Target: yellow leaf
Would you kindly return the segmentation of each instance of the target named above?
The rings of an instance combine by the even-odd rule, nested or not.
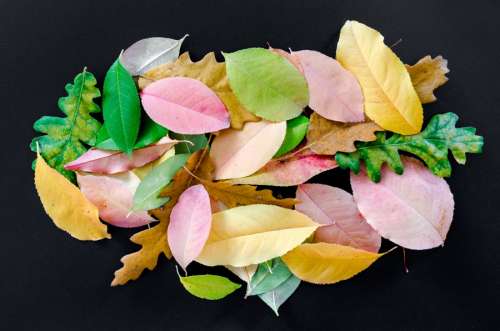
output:
[[[380,257],[387,253],[379,254],[337,244],[323,243],[301,244],[300,245],[282,257],[283,260],[294,275],[300,279],[311,283],[322,284],[332,284],[352,277],[367,268]]]
[[[257,204],[237,207],[213,214],[211,232],[203,250],[196,261],[208,266],[221,265],[229,265],[238,267],[261,263],[275,257],[281,256],[301,243],[314,232],[319,225],[311,220],[308,216],[293,210],[271,205]]]
[[[384,42],[383,36],[377,31],[361,23],[354,21],[347,21],[342,28],[337,47],[336,58],[344,67],[355,75],[361,85],[365,101],[365,114],[384,129],[406,135],[415,134],[421,131],[423,119],[423,109],[405,66],[401,61]]]
[[[100,221],[98,215],[98,209],[89,201],[85,197],[78,188],[62,175],[48,165],[40,154],[38,153],[35,170],[35,186],[45,211],[57,227],[67,232],[73,237],[80,240],[92,240],[94,241],[106,238],[111,238],[111,235],[107,233],[107,226]]]
[[[434,90],[446,83],[449,79],[445,76],[449,71],[447,64],[447,60],[441,56],[437,56],[433,60],[431,56],[427,55],[421,59],[415,64],[411,66],[407,65],[406,66],[411,78],[413,84],[422,103],[429,103],[435,101],[436,99],[435,95],[433,94]]]
[[[187,52],[181,55],[174,63],[168,63],[154,68],[146,73],[138,82],[140,88],[142,89],[148,85],[153,81],[169,77],[186,77],[196,79],[202,82],[214,91],[225,105],[230,114],[231,127],[240,130],[245,122],[252,122],[259,121],[259,118],[246,110],[239,102],[232,91],[229,85],[226,73],[226,67],[224,62],[217,62],[213,52],[207,54],[204,58],[197,62],[193,62]]]

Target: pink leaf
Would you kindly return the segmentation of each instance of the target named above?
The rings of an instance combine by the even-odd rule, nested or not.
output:
[[[209,235],[211,224],[211,214],[210,199],[208,194],[203,185],[199,184],[189,188],[182,193],[177,203],[172,210],[167,235],[168,243],[174,257],[184,270],[201,252]]]
[[[117,227],[130,228],[142,226],[155,221],[146,211],[136,212],[130,212],[133,205],[133,196],[137,187],[140,182],[139,178],[131,172],[115,175],[97,175],[81,173],[77,173],[77,179],[80,189],[87,199],[99,209],[99,217],[106,222]]]
[[[315,241],[331,243],[343,245],[378,253],[381,243],[381,237],[366,221],[361,215],[351,194],[339,188],[321,184],[302,184],[297,189],[296,198],[301,202],[295,206],[296,209],[312,218],[315,222],[326,225],[317,229],[315,233]]]
[[[210,152],[210,156],[215,166],[215,171],[214,178],[218,180],[221,179],[238,178],[247,176],[253,174],[271,160],[273,156],[280,147],[284,139],[286,132],[286,122],[279,122],[275,123],[266,121],[258,122],[247,122],[242,130],[229,129],[222,132],[215,138],[212,144]]]
[[[143,106],[146,112],[154,121],[167,128],[177,133],[186,134],[200,134],[218,131],[229,127],[229,115],[225,106],[214,92],[203,83],[195,79],[180,77],[173,77],[159,80],[149,85],[142,91],[141,96]]]
[[[280,49],[276,49],[269,46],[269,50],[276,54],[281,56],[287,59],[291,64],[295,66],[298,71],[303,74],[303,70],[299,60],[297,56],[284,50]]]
[[[346,70],[334,59],[316,51],[304,50],[291,53],[299,59],[303,70],[310,92],[309,106],[320,115],[331,120],[343,122],[359,122],[364,120],[363,101],[363,97],[361,87],[353,74]]]
[[[155,144],[150,146],[133,151],[131,158],[122,152],[96,149],[91,149],[75,160],[65,165],[65,169],[75,171],[81,171],[106,174],[113,174],[127,171],[144,165],[160,157],[175,145],[179,141],[164,137]]]
[[[229,180],[232,184],[266,185],[271,186],[293,186],[301,184],[320,173],[337,167],[336,162],[330,156],[310,155],[304,156],[297,156],[280,160],[273,160],[269,162],[258,172],[250,176],[242,178]]]
[[[364,170],[360,175],[351,174],[351,183],[355,199],[362,214],[370,225],[384,237],[403,247],[420,250],[432,248],[443,244],[452,221],[454,205],[453,196],[445,180],[436,176],[418,160],[408,157],[403,157],[404,171],[403,175],[397,175],[386,166],[382,169],[382,180],[377,184],[371,181]]]

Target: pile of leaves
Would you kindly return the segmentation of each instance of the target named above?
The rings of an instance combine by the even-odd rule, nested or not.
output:
[[[406,249],[423,250],[443,245],[453,217],[454,201],[449,186],[443,178],[452,175],[448,151],[458,163],[465,164],[467,153],[481,153],[484,140],[470,127],[456,127],[458,116],[452,113],[434,115],[424,128],[423,104],[435,101],[434,90],[447,81],[447,61],[441,57],[426,56],[412,66],[405,65],[384,42],[379,32],[359,22],[347,21],[341,29],[335,58],[312,50],[290,51],[268,48],[252,48],[222,54],[226,62],[218,62],[213,52],[194,62],[187,52],[179,56],[183,39],[151,38],[140,40],[125,50],[111,66],[103,81],[101,107],[95,101],[101,94],[94,75],[85,69],[66,87],[67,95],[57,103],[66,117],[43,117],[34,123],[34,130],[44,134],[33,139],[31,149],[36,152],[35,185],[45,210],[56,226],[80,240],[99,240],[111,237],[106,225],[128,228],[141,228],[130,240],[141,248],[121,259],[123,266],[116,272],[111,286],[122,285],[139,277],[145,269],[154,270],[161,254],[174,259],[185,273],[178,278],[187,291],[198,297],[211,300],[221,299],[242,286],[225,277],[214,275],[189,275],[189,265],[196,262],[206,266],[224,266],[246,283],[246,296],[258,296],[276,312],[303,281],[318,284],[331,284],[354,277],[388,252],[380,252],[382,237]],[[333,169],[350,169],[352,194],[334,186],[306,182],[316,175]],[[294,199],[275,196],[270,187],[297,187]]]

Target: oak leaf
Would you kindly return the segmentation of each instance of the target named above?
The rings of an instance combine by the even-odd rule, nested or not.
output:
[[[415,65],[405,65],[419,98],[422,103],[430,103],[436,101],[437,97],[433,94],[434,90],[443,85],[448,81],[446,74],[450,72],[447,66],[448,61],[441,56],[434,57],[433,59],[429,54],[419,60]]]

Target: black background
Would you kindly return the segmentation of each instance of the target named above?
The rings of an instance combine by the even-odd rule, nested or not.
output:
[[[0,41],[2,45],[1,132],[3,136],[0,153],[2,168],[1,178],[2,224],[0,235],[0,329],[9,330],[280,330],[284,329],[377,330],[482,330],[499,328],[499,284],[499,166],[500,118],[499,23],[500,5],[494,1],[295,1],[171,1],[11,1],[1,0]],[[281,309],[279,319],[257,298],[244,299],[242,290],[219,302],[202,301],[187,294],[178,282],[173,265],[162,258],[155,272],[145,272],[139,280],[117,288],[109,287],[114,271],[121,266],[120,257],[137,249],[127,238],[134,232],[112,228],[113,239],[97,243],[79,242],[53,226],[43,211],[35,192],[30,166],[33,155],[27,148],[33,134],[32,123],[42,115],[61,115],[56,106],[57,97],[64,95],[63,87],[85,66],[94,73],[100,84],[107,69],[122,49],[139,39],[151,36],[179,37],[190,34],[184,46],[197,59],[211,50],[230,51],[269,43],[274,47],[317,50],[333,55],[340,27],[346,19],[357,19],[381,31],[389,44],[404,39],[394,49],[406,63],[413,63],[425,54],[443,55],[450,60],[450,82],[437,91],[439,102],[425,106],[426,120],[433,114],[452,111],[460,115],[460,125],[476,126],[486,141],[484,156],[471,155],[465,168],[454,163],[453,176],[448,180],[455,195],[455,217],[444,248],[408,253],[409,274],[404,273],[401,250],[392,253],[355,278],[332,286],[303,285]],[[347,187],[347,172],[338,170],[314,180]],[[228,276],[221,268],[216,271]]]

